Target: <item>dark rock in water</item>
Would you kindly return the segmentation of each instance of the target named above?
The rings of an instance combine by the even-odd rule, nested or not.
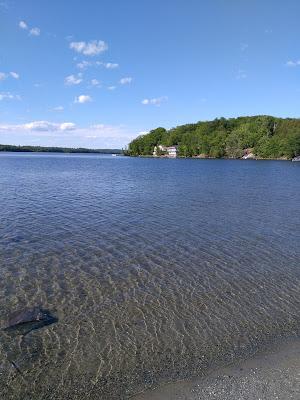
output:
[[[25,335],[33,330],[35,330],[51,324],[57,322],[58,320],[57,318],[52,316],[48,310],[42,309],[38,307],[33,307],[35,308],[21,310],[13,313],[10,317],[8,321],[8,326],[3,330],[10,333],[14,333],[18,335]]]

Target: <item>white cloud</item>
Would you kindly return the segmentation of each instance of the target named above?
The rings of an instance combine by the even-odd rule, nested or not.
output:
[[[32,36],[39,36],[40,34],[40,29],[36,27],[35,27],[31,29],[30,28],[29,35]]]
[[[47,121],[34,121],[29,123],[20,125],[11,125],[16,129],[23,129],[31,131],[39,131],[43,132],[56,131],[64,131],[73,130],[77,127],[76,126],[75,124],[70,122],[58,123],[54,123]]]
[[[19,79],[19,74],[13,71],[11,71],[10,74],[14,79]]]
[[[142,100],[142,104],[145,105],[153,105],[160,106],[161,104],[162,103],[167,101],[168,99],[168,97],[166,96],[161,96],[163,97],[155,98],[147,98]]]
[[[40,28],[36,27],[30,28],[30,30],[29,27],[25,21],[20,21],[19,24],[20,29],[24,30],[28,30],[29,29],[29,31],[28,35],[31,36],[39,36],[40,34]]]
[[[102,63],[103,66],[107,69],[115,69],[119,67],[119,64],[117,63],[113,63],[109,62],[107,63]]]
[[[0,94],[0,101],[5,100],[21,100],[21,96],[19,95],[12,94],[9,92],[3,92],[1,93]]]
[[[246,43],[242,43],[240,47],[242,52],[243,51],[244,51],[250,46]]]
[[[78,42],[71,42],[70,44],[70,48],[76,51],[76,52],[84,54],[84,55],[93,56],[101,53],[108,49],[107,45],[104,41],[100,40],[93,40],[89,42],[82,41]]]
[[[47,121],[35,121],[22,125],[19,126],[21,127],[25,128],[24,129],[36,131],[52,131],[57,129],[56,125]]]
[[[0,124],[0,131],[28,131],[45,132],[68,131],[72,131],[72,130],[76,129],[76,125],[73,123],[69,122],[57,123],[46,121],[40,120],[42,121],[33,121],[28,123],[22,124]]]
[[[16,132],[20,131],[33,132],[58,132],[73,131],[77,129],[75,124],[71,122],[56,123],[47,121],[40,120],[42,121],[33,121],[28,123],[22,124],[0,124],[0,132],[10,132],[12,131]]]
[[[81,83],[82,81],[82,74],[78,73],[77,76],[73,75],[70,75],[66,77],[64,81],[66,83],[64,84],[70,86],[74,85],[77,85]]]
[[[19,23],[19,27],[22,29],[27,30],[28,28],[28,27],[25,21],[20,21]]]
[[[91,62],[84,60],[83,61],[76,64],[77,68],[82,69],[82,70],[87,68],[88,67],[92,65],[92,62]]]
[[[83,70],[89,67],[96,67],[101,66],[107,69],[115,69],[119,67],[119,64],[117,63],[108,62],[96,61],[95,62],[83,60],[83,61],[80,62],[76,64],[76,67],[82,70]]]
[[[107,87],[108,90],[112,91],[116,89],[116,86],[111,86]]]
[[[71,122],[66,122],[60,123],[45,121],[34,121],[23,124],[0,124],[0,131],[1,135],[7,135],[7,142],[14,144],[32,144],[36,143],[43,146],[87,147],[100,148],[122,148],[132,140],[137,134],[133,131],[128,129],[122,125],[106,125],[101,123],[83,127],[77,127]]]
[[[91,125],[90,128],[93,129],[100,130],[98,129],[102,129],[106,126],[103,124],[93,124],[95,125]]]
[[[132,82],[132,77],[123,77],[125,78],[121,78],[119,82],[120,82],[121,86],[122,85],[128,84]]]
[[[83,104],[84,103],[91,102],[92,100],[91,96],[87,95],[79,95],[79,96],[75,98],[74,102],[77,103]]]
[[[75,130],[76,126],[74,123],[69,122],[65,122],[65,123],[60,124],[59,129],[63,131]]]
[[[300,66],[300,60],[297,60],[295,61],[290,60],[286,62],[286,66],[291,67],[293,67]]]
[[[95,86],[100,86],[101,85],[100,81],[99,81],[96,79],[92,79],[91,82],[92,85]]]
[[[19,79],[19,74],[15,72],[12,72],[14,71],[8,73],[0,72],[0,81],[3,80],[7,79],[10,76],[14,78],[15,79]]]
[[[53,110],[54,111],[59,111],[59,112],[64,110],[64,107],[62,106],[56,106],[58,107],[54,107]]]

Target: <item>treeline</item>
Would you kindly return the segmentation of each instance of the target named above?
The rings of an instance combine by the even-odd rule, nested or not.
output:
[[[1,145],[0,143],[0,151],[15,152],[43,152],[66,153],[90,153],[113,154],[122,154],[124,150],[116,149],[98,149],[76,148],[53,147],[30,146],[25,146],[5,145]]]
[[[127,154],[132,156],[145,155],[152,155],[155,146],[159,144],[166,146],[178,145],[178,155],[184,157],[202,156],[218,158],[226,157],[231,158],[240,158],[246,153],[252,152],[256,157],[263,158],[291,158],[300,154],[300,119],[295,119],[289,118],[283,119],[270,116],[254,116],[227,119],[223,118],[191,124],[182,125],[168,130],[160,127],[151,131],[147,134],[134,139],[129,145]]]

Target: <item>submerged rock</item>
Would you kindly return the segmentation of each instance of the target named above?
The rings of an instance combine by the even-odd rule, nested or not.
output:
[[[8,320],[8,324],[4,331],[21,335],[25,335],[32,331],[43,327],[49,325],[58,321],[56,317],[52,316],[49,311],[38,307],[29,308],[17,311],[11,314]]]

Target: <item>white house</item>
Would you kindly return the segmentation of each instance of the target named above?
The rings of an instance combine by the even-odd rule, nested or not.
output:
[[[177,156],[177,146],[169,146],[171,147],[167,147],[167,151],[168,157],[172,158],[176,158]]]
[[[163,155],[170,158],[176,158],[177,156],[177,146],[171,146],[169,147],[161,145],[159,145],[154,147],[153,156],[157,157],[157,149],[161,150],[159,151],[165,154],[163,154]]]

